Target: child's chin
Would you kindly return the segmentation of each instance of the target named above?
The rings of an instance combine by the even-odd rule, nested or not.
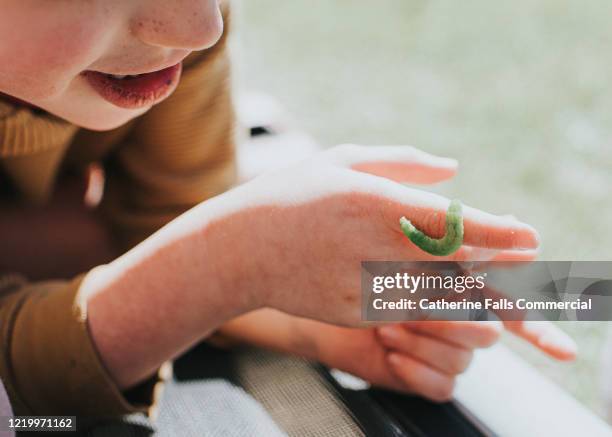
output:
[[[79,127],[95,131],[106,131],[115,129],[127,123],[148,111],[150,107],[145,108],[133,109],[112,108],[112,110],[94,111],[83,114],[71,114],[67,115],[63,118]]]

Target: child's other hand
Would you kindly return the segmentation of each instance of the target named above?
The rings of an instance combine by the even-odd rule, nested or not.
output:
[[[398,391],[417,394],[433,401],[446,401],[452,397],[457,377],[469,367],[476,349],[489,347],[498,341],[504,327],[501,322],[469,321],[422,321],[401,323],[366,329],[345,328],[305,320],[300,322],[302,335],[311,339],[311,348],[316,358],[328,366],[346,371],[375,385]],[[549,322],[539,322],[538,335],[533,332],[528,337],[521,330],[510,330],[516,335],[531,343],[558,360],[569,360],[575,358],[575,347],[569,337]],[[536,336],[541,339],[554,337],[567,339],[564,344],[539,345],[533,341]]]
[[[420,395],[434,401],[446,401],[452,396],[457,376],[466,370],[472,359],[474,350],[490,346],[497,341],[503,328],[501,322],[478,322],[428,321],[391,324],[375,328],[350,328],[340,327],[321,322],[295,317],[273,310],[265,309],[247,314],[231,321],[222,327],[217,337],[210,341],[221,347],[245,343],[307,358],[362,378],[373,385],[393,390]]]
[[[476,349],[489,347],[499,339],[504,327],[500,321],[420,321],[399,323],[364,329],[340,327],[316,321],[295,317],[276,311],[266,309],[247,314],[231,321],[222,327],[219,334],[212,342],[221,346],[230,346],[237,343],[246,343],[308,358],[359,377],[376,386],[419,395],[434,401],[446,401],[452,396],[457,376],[467,370]],[[548,322],[538,322],[537,331],[531,328],[505,325],[507,329],[557,359],[568,360],[576,353],[571,339],[556,326]]]
[[[441,196],[407,187],[398,183],[435,183],[452,177],[456,172],[457,163],[451,159],[436,157],[407,146],[387,146],[369,147],[346,145],[333,148],[307,161],[281,171],[264,175],[203,204],[174,222],[178,234],[189,228],[192,219],[197,223],[209,223],[204,232],[204,245],[214,262],[225,293],[241,293],[241,298],[252,301],[251,309],[270,307],[295,315],[340,325],[357,326],[361,321],[360,294],[361,260],[473,260],[479,247],[498,249],[496,260],[533,260],[535,249],[538,245],[538,236],[533,228],[512,218],[496,216],[468,207],[464,207],[465,245],[449,257],[433,257],[412,244],[401,232],[398,221],[404,215],[427,234],[437,237],[444,235],[445,214],[449,201]]]
[[[420,322],[416,325],[401,324],[387,325],[379,328],[361,329],[341,328],[315,322],[310,323],[309,329],[316,340],[316,349],[321,361],[328,366],[346,371],[375,385],[398,391],[416,394],[437,402],[447,401],[452,397],[457,376],[467,369],[472,359],[474,350],[490,346],[497,341],[503,328],[500,322],[463,322],[441,321],[439,322]]]

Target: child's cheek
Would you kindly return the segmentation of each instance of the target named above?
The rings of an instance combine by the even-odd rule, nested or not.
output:
[[[76,77],[100,56],[104,49],[104,32],[94,23],[86,21],[77,24],[65,23],[52,27],[44,26],[38,29],[29,28],[27,34],[7,34],[0,29],[0,65],[0,91],[33,102],[52,99],[67,89]]]

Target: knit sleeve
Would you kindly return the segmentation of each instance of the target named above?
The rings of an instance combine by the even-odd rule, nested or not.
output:
[[[103,365],[87,328],[85,301],[79,295],[79,288],[83,275],[71,281],[51,281],[30,283],[7,276],[0,276],[0,377],[5,384],[15,415],[75,415],[84,418],[108,417],[137,412],[152,413],[162,386],[161,375],[165,375],[168,369],[162,368],[158,374],[126,393],[122,393]]]
[[[230,61],[227,49],[228,20],[229,16],[227,2],[222,2],[225,29],[221,38],[213,48],[192,54],[184,62],[183,78],[173,95],[137,120],[128,135],[105,164],[106,180],[105,194],[102,204],[102,212],[108,218],[124,248],[128,248],[141,241],[162,226],[193,206],[228,189],[235,182],[234,137],[235,120],[230,91]]]

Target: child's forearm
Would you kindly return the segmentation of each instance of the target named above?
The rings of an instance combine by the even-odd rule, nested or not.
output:
[[[225,247],[219,247],[221,241],[205,229],[188,232],[181,232],[182,225],[165,228],[131,251],[109,264],[95,269],[87,275],[82,285],[82,297],[87,300],[89,328],[95,344],[108,370],[122,389],[136,384],[154,373],[161,363],[178,355],[227,320],[253,309],[255,304],[236,278],[240,277],[232,260],[228,259],[233,254]]]

